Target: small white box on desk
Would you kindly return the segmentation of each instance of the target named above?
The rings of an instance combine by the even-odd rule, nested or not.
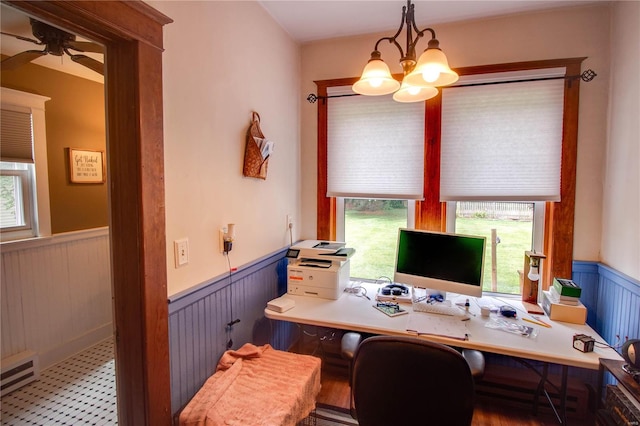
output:
[[[267,308],[276,312],[282,313],[287,311],[295,306],[295,301],[282,296],[272,300],[267,303]]]
[[[570,305],[558,303],[554,303],[551,299],[548,291],[543,291],[542,304],[542,308],[551,320],[560,321],[578,324],[584,324],[586,321],[587,313],[587,309],[582,303],[578,302],[578,305]]]

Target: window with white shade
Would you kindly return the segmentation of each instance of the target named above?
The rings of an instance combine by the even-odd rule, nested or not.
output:
[[[518,270],[522,270],[523,252],[529,250],[542,251],[545,201],[560,201],[560,183],[564,90],[564,81],[553,77],[565,75],[563,69],[541,70],[533,75],[522,72],[475,76],[461,81],[462,87],[443,90],[441,142],[441,200],[447,202],[447,231],[485,236],[488,245],[485,258],[484,291],[520,293]],[[533,81],[519,81],[535,77],[548,79]],[[511,80],[518,81],[502,84],[491,84]]]
[[[516,82],[504,83],[504,73],[496,75],[474,76],[475,85],[458,87],[443,90],[442,99],[441,144],[441,176],[440,197],[442,201],[480,200],[527,201],[559,201],[564,97],[564,79],[521,81],[522,77],[541,78],[540,76],[509,73]],[[559,76],[564,76],[564,68],[557,70]],[[545,69],[546,74],[553,78],[553,73]],[[488,84],[497,80],[503,84]]]
[[[328,106],[327,143],[327,166],[328,184],[327,197],[341,197],[393,199],[423,199],[424,163],[424,103],[402,104],[393,101],[391,95],[381,96],[348,96],[331,98]],[[330,89],[329,95],[334,96],[351,92],[350,88],[339,87]]]
[[[373,97],[359,96],[332,97],[328,107],[328,196],[337,198],[337,210],[336,217],[337,239],[356,249],[357,255],[350,260],[351,277],[375,279],[385,276],[393,276],[396,241],[399,227],[414,227],[415,200],[423,198],[424,162],[424,103],[412,104],[397,104],[390,95]],[[350,87],[338,87],[330,90],[332,96],[352,93]]]
[[[45,126],[44,119],[44,104],[49,98],[2,87],[2,102],[0,118],[0,228],[2,241],[15,240],[50,234],[50,227]]]
[[[469,226],[481,219],[485,221],[483,232],[491,232],[491,217],[502,217],[508,223],[513,215],[517,213],[519,221],[529,220],[524,231],[515,229],[496,229],[497,256],[512,245],[513,236],[519,235],[517,249],[509,256],[515,260],[508,270],[522,269],[524,250],[531,249],[553,255],[544,261],[542,267],[542,289],[547,287],[552,276],[567,276],[571,275],[575,184],[575,172],[581,66],[583,57],[476,66],[459,69],[460,79],[456,86],[443,88],[441,95],[426,101],[423,138],[425,162],[423,166],[424,199],[415,199],[415,225],[406,226],[439,231],[478,232]],[[330,107],[341,98],[335,98],[340,92],[332,89],[354,83],[352,78],[316,81],[319,95],[324,98],[318,105],[318,168],[317,237],[325,240],[351,234],[340,229],[344,216],[354,219],[344,207],[349,199],[335,196],[328,190],[330,162],[329,157]],[[513,134],[505,141],[493,137],[488,126],[494,118],[472,122],[471,116],[463,120],[466,128],[446,123],[445,96],[458,91],[462,94],[471,89],[516,87],[521,83],[545,84],[553,88],[535,89],[531,96],[524,95],[525,102],[514,103],[493,113],[506,127],[498,132],[498,136]],[[458,130],[466,132],[457,142],[473,141],[484,136],[483,147],[460,145],[446,153],[444,132],[451,131],[451,136]],[[514,117],[537,103],[547,113],[530,120],[530,125],[514,132],[509,128],[525,117]],[[499,177],[493,184],[486,180],[481,187],[482,191],[469,190],[463,187],[485,178],[476,171]],[[449,163],[449,155],[465,157],[465,161]],[[450,183],[442,182],[443,173],[452,172]],[[543,142],[545,133],[552,135],[548,149]],[[513,94],[503,100],[512,101],[520,96]],[[368,220],[369,215],[362,212],[357,215]],[[456,212],[465,218],[457,223]],[[509,157],[506,142],[512,143]],[[408,206],[407,220],[414,209]],[[489,140],[501,149],[493,150]],[[500,267],[498,263],[498,284],[500,284]],[[506,185],[517,181],[521,182],[517,186]],[[549,174],[544,170],[551,163]],[[520,167],[511,167],[512,162]]]

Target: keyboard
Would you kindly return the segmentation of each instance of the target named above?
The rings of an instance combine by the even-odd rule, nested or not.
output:
[[[452,316],[466,316],[465,311],[456,306],[438,302],[439,303],[414,302],[412,305],[414,311],[438,314]]]

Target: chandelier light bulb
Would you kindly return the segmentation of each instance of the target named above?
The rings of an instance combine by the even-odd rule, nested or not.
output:
[[[423,78],[426,82],[431,83],[436,82],[440,75],[440,71],[435,67],[426,67],[422,73]]]
[[[371,87],[375,87],[376,88],[381,86],[383,82],[383,79],[381,78],[372,78],[368,80]]]
[[[361,78],[352,86],[352,90],[357,93],[364,95],[370,95],[372,96],[383,95],[395,92],[400,87],[400,83],[393,78],[388,67],[384,61],[380,59],[379,52],[374,51],[370,60],[364,68]]]
[[[407,89],[410,95],[414,95],[414,96],[421,92],[419,87],[415,87],[411,86]]]
[[[393,99],[398,102],[405,102],[403,103],[411,102],[424,101],[431,98],[435,97],[438,93],[437,89],[433,87],[421,86],[415,86],[409,85],[404,80],[400,88],[400,89],[393,94]]]

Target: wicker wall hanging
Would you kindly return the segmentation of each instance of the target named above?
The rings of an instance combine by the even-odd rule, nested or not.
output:
[[[260,128],[260,117],[258,113],[254,111],[252,115],[252,121],[247,132],[243,172],[244,176],[262,179],[266,179],[268,163],[269,157],[273,149],[274,144],[265,137]]]

